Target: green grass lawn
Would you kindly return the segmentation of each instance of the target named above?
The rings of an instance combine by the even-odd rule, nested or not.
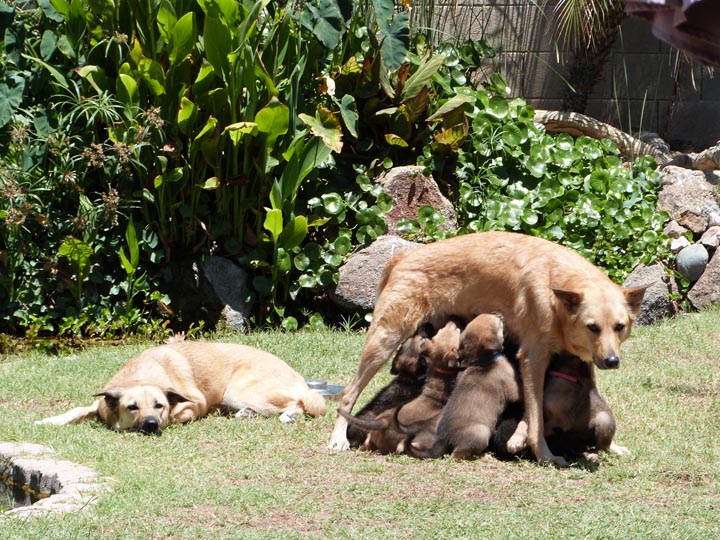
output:
[[[468,538],[507,539],[719,539],[720,533],[720,310],[714,310],[638,329],[624,346],[621,369],[599,373],[599,385],[618,419],[617,443],[631,448],[632,456],[601,455],[599,465],[581,460],[563,471],[524,460],[500,461],[489,455],[473,462],[457,462],[448,458],[420,462],[404,456],[376,456],[355,451],[332,455],[326,449],[335,416],[335,402],[325,417],[283,424],[275,419],[240,420],[216,415],[188,425],[168,428],[161,437],[112,432],[96,422],[64,427],[33,425],[35,420],[92,402],[92,395],[140,346],[92,348],[56,356],[32,353],[0,359],[0,441],[33,442],[53,447],[59,458],[83,463],[115,479],[113,494],[105,494],[90,512],[28,520],[0,517],[1,539],[300,539],[445,539]],[[277,354],[308,378],[321,378],[340,385],[351,382],[364,337],[361,333],[328,332],[260,333],[217,338],[256,346]],[[368,399],[389,377],[386,368],[360,399]]]

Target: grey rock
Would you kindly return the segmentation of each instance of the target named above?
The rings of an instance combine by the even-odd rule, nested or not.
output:
[[[377,181],[391,198],[393,202],[393,207],[385,216],[388,234],[400,234],[397,226],[400,219],[417,219],[419,209],[425,206],[430,206],[437,210],[445,219],[444,223],[439,226],[440,230],[453,231],[457,229],[457,219],[454,207],[450,201],[442,195],[435,180],[431,176],[424,173],[424,168],[419,166],[403,166],[393,168],[381,176]]]
[[[680,225],[674,220],[670,220],[664,228],[664,232],[668,237],[673,239],[677,239],[685,235],[689,231],[684,227]]]
[[[693,244],[689,241],[686,237],[682,236],[671,240],[670,245],[670,250],[674,253],[679,253],[683,249]]]
[[[632,287],[649,286],[644,295],[640,311],[635,321],[639,324],[652,324],[675,314],[676,310],[670,295],[679,293],[676,283],[666,273],[661,264],[655,264],[650,266],[638,265],[626,279],[622,287]]]
[[[206,263],[202,264],[203,273],[213,290],[219,303],[223,306],[220,313],[220,318],[226,328],[233,330],[245,330],[246,321],[251,314],[251,308],[246,301],[248,295],[247,280],[247,275],[242,268],[229,259],[213,256]]]
[[[676,260],[676,266],[681,275],[692,282],[697,281],[703,273],[708,263],[709,257],[707,249],[701,244],[694,244],[681,250],[678,254]]]
[[[711,215],[720,212],[720,207],[717,201],[717,188],[708,180],[707,176],[703,171],[689,170],[674,166],[667,166],[662,169],[666,174],[658,198],[658,207],[667,211],[672,219],[684,227],[692,231],[696,235],[702,234],[708,226],[708,222]]]
[[[720,226],[710,226],[705,232],[700,239],[700,243],[707,248],[711,252],[715,249],[720,245]]]
[[[687,296],[690,301],[695,308],[700,309],[709,307],[720,302],[720,252],[716,251],[715,255],[711,258],[705,270],[702,275],[692,287]]]
[[[373,309],[377,296],[377,291],[383,269],[391,258],[398,253],[419,248],[422,244],[408,241],[396,236],[385,235],[380,237],[368,247],[360,250],[351,256],[339,270],[339,280],[337,286],[328,296],[343,309],[369,311]]]

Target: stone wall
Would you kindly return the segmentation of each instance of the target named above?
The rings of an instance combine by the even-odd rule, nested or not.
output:
[[[657,132],[677,150],[707,148],[720,140],[720,73],[711,74],[706,68],[683,61],[678,62],[675,50],[653,36],[647,23],[638,19],[626,18],[611,57],[606,65],[603,78],[590,97],[586,114],[628,132]],[[486,72],[498,70],[508,78],[514,95],[526,99],[537,109],[558,109],[567,86],[563,79],[566,70],[558,63],[553,36],[552,9],[557,1],[549,0],[544,13],[531,0],[463,1],[445,3],[439,2],[435,9],[437,37],[484,38],[501,52]],[[677,78],[672,74],[677,67],[680,71]]]

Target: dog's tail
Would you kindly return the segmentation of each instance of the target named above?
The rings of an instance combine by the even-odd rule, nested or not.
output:
[[[390,426],[390,422],[385,418],[380,419],[376,418],[359,418],[341,409],[338,409],[338,413],[346,419],[348,423],[365,431],[380,430],[387,430]]]
[[[299,402],[305,413],[313,417],[318,417],[324,415],[327,409],[325,398],[321,394],[314,390],[309,390],[300,396]]]

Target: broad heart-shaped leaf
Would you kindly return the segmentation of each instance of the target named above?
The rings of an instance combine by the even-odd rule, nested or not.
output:
[[[62,243],[58,250],[58,255],[67,257],[75,267],[78,273],[79,278],[84,277],[89,269],[89,260],[93,253],[92,247],[84,241],[71,237]]]
[[[4,126],[10,122],[15,112],[22,102],[24,86],[24,80],[23,83],[15,86],[11,87],[4,83],[0,83],[0,127]]]
[[[318,0],[317,5],[314,5],[309,2],[304,3],[304,8],[309,11],[312,16],[312,32],[325,47],[330,50],[334,50],[338,44],[344,32],[345,28],[344,19],[337,2],[333,0]]]
[[[316,116],[312,117],[303,113],[299,114],[300,119],[308,126],[313,134],[321,138],[325,145],[332,150],[338,153],[342,150],[342,130],[339,122],[333,113],[321,105],[318,105],[316,109]]]
[[[443,55],[436,55],[421,64],[415,73],[409,77],[404,86],[400,97],[401,103],[414,98],[424,89],[428,86],[432,78],[442,65],[446,57]]]
[[[274,243],[276,244],[283,229],[283,224],[282,211],[279,209],[266,209],[267,213],[263,226],[265,230],[269,232]]]
[[[400,12],[394,16],[391,22],[384,28],[381,24],[381,52],[385,65],[391,70],[396,70],[402,65],[406,58],[410,41],[409,36],[409,15],[405,12]]]
[[[223,130],[223,134],[228,133],[235,146],[238,146],[244,135],[255,136],[258,132],[258,125],[253,122],[238,122],[228,126]]]
[[[308,231],[308,227],[307,218],[304,216],[295,216],[283,229],[278,240],[278,245],[288,251],[300,245],[307,235]]]
[[[165,94],[165,73],[160,63],[148,58],[142,58],[138,65],[138,70],[151,93],[156,96],[161,96]]]
[[[358,138],[358,133],[357,129],[358,125],[359,117],[355,100],[353,96],[349,94],[345,94],[340,103],[340,111],[345,127],[354,138]]]
[[[285,134],[289,130],[290,117],[289,108],[274,97],[267,106],[262,108],[255,116],[255,122],[259,131],[267,134],[267,143],[268,151],[271,149],[278,137]]]
[[[173,28],[170,37],[170,49],[169,58],[171,66],[175,66],[185,59],[193,49],[197,40],[197,24],[194,12],[188,12],[179,19]]]

